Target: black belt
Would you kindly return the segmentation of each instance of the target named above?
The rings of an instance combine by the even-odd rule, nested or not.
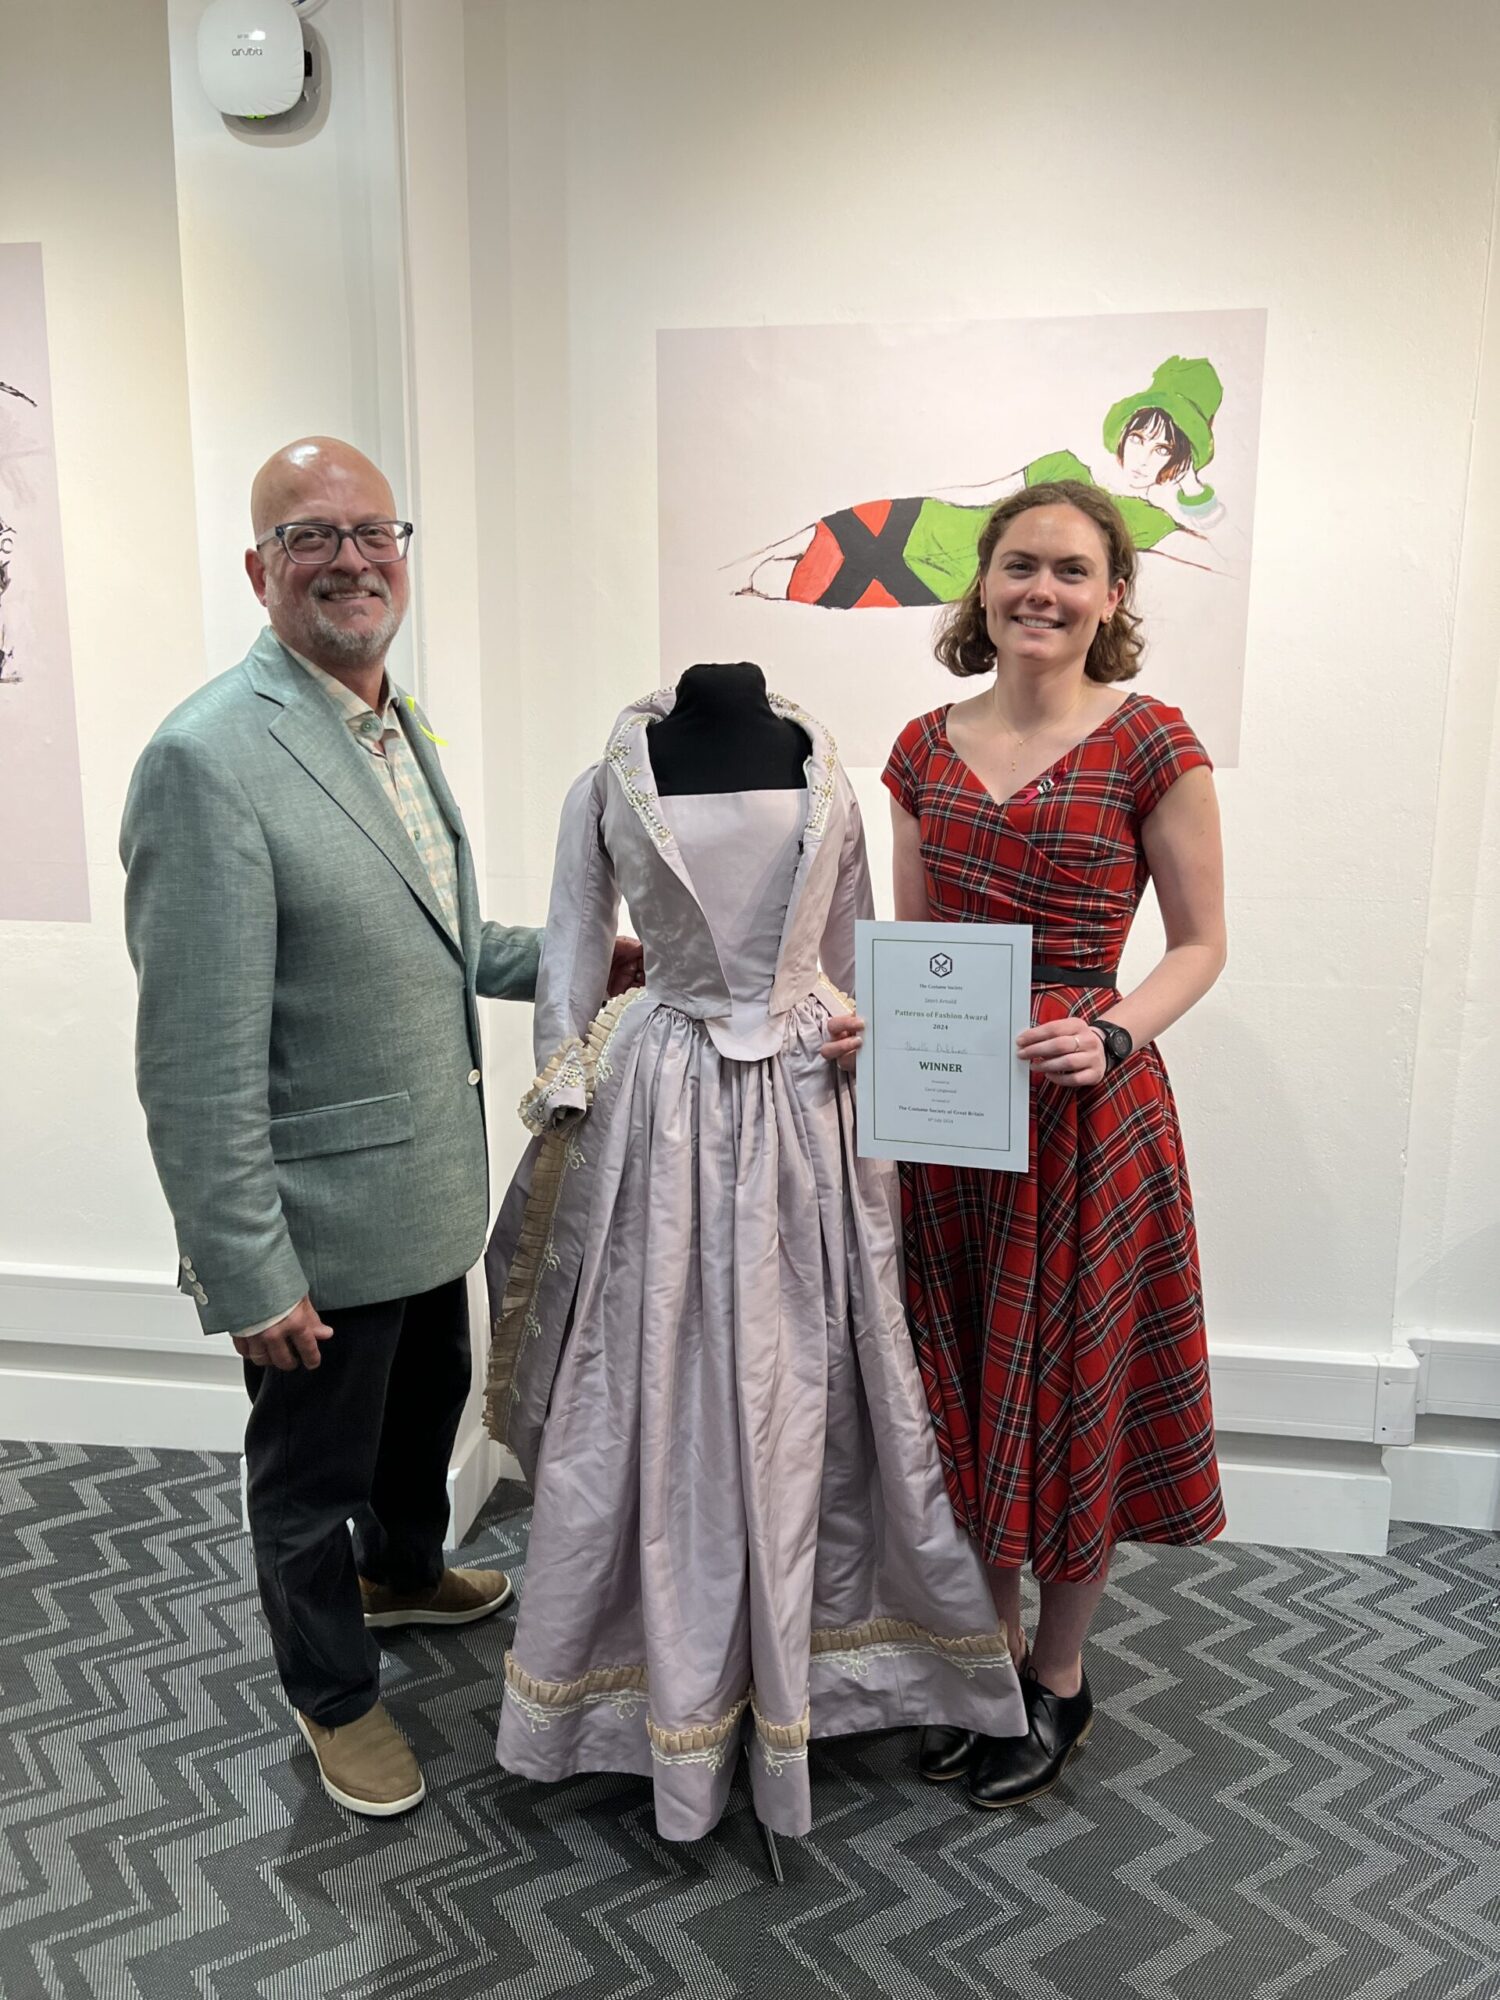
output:
[[[1115,987],[1118,968],[1070,968],[1041,963],[1032,963],[1032,985],[1037,986],[1069,986],[1083,988],[1111,989]]]

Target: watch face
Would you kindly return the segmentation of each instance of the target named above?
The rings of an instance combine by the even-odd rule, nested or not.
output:
[[[1122,1060],[1132,1052],[1133,1044],[1128,1031],[1114,1024],[1105,1024],[1104,1029],[1105,1046],[1111,1059],[1117,1062]]]

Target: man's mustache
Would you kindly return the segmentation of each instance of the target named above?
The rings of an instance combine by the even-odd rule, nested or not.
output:
[[[331,577],[320,577],[313,586],[311,594],[314,600],[362,594],[375,594],[388,606],[390,602],[390,591],[388,583],[374,571],[369,571],[355,578],[341,582]]]

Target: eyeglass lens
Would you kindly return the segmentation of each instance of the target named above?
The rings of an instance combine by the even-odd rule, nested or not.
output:
[[[304,522],[287,524],[281,531],[281,540],[288,556],[295,562],[313,563],[331,560],[342,543],[343,536],[337,527],[326,523]],[[351,538],[361,554],[374,563],[389,563],[399,560],[405,552],[408,536],[406,524],[395,522],[369,522],[360,524],[351,531]]]

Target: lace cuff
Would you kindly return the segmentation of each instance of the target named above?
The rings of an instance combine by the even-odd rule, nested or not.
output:
[[[645,997],[645,989],[636,986],[608,1001],[591,1023],[585,1040],[574,1036],[562,1042],[521,1100],[518,1113],[529,1130],[541,1138],[575,1124],[586,1114],[593,1101],[596,1079],[609,1073],[605,1054],[625,1011]]]
[[[520,1119],[532,1133],[542,1136],[576,1122],[587,1112],[590,1094],[590,1080],[585,1061],[585,1046],[576,1036],[561,1045],[522,1098],[519,1108]]]

